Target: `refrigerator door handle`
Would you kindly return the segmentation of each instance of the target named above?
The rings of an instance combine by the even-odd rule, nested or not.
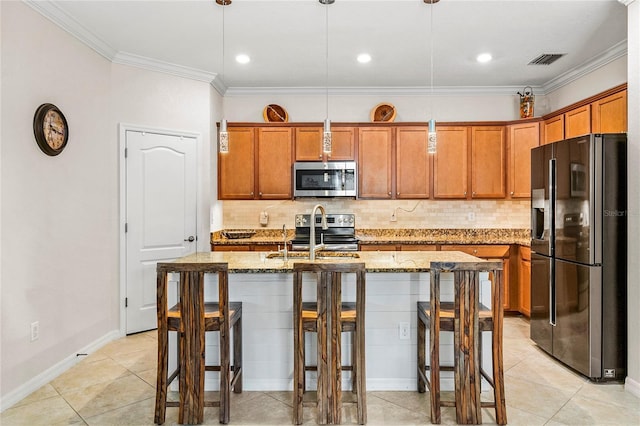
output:
[[[549,272],[549,324],[552,326],[556,326],[556,294],[555,271],[555,260],[550,258],[549,267],[550,271]]]

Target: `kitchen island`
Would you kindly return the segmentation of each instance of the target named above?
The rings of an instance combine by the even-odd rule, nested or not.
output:
[[[364,262],[366,270],[366,342],[367,390],[416,390],[416,361],[417,340],[416,331],[416,301],[429,299],[429,269],[431,261],[479,261],[476,257],[460,252],[387,251],[383,252],[318,253],[316,262]],[[293,302],[293,263],[308,262],[299,252],[291,252],[287,262],[276,253],[254,252],[200,252],[175,260],[179,263],[199,263],[226,262],[229,268],[229,299],[243,302],[243,377],[245,390],[292,390],[293,348],[292,308]],[[208,361],[216,360],[218,352],[218,336],[210,332],[206,339]],[[343,362],[350,359],[350,336],[345,335],[343,342]],[[205,389],[217,389],[216,375],[206,376]],[[216,286],[206,280],[205,299],[214,297]],[[310,281],[303,289],[303,299],[311,298],[314,292]],[[401,338],[400,327],[406,323],[410,326],[408,338]],[[308,339],[308,354],[315,354],[315,339]],[[452,295],[453,289],[449,280],[449,285],[443,284],[443,295]],[[343,300],[351,300],[354,295],[353,288],[343,293]],[[350,389],[349,374],[343,376],[343,389]],[[443,378],[442,389],[452,388],[452,383]],[[453,361],[452,352],[450,356],[443,355],[443,362]],[[346,283],[355,278],[347,276]],[[310,377],[312,384],[316,378]]]

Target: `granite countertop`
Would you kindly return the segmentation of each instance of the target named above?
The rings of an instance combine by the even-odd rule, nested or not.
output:
[[[366,272],[428,272],[432,261],[460,262],[465,261],[470,262],[485,261],[461,252],[451,251],[387,251],[385,252],[318,252],[316,262],[323,263],[335,262],[346,263],[355,263],[364,262]],[[303,257],[290,257],[287,262],[280,258],[269,258],[268,253],[262,252],[200,252],[186,256],[175,261],[177,263],[202,263],[223,262],[228,263],[229,273],[289,273],[293,271],[293,264],[299,262],[311,262]],[[291,256],[302,256],[301,252],[290,252]]]
[[[530,229],[525,229],[356,229],[356,234],[361,244],[417,244],[516,244],[526,246],[530,246]],[[262,245],[283,244],[282,230],[276,229],[256,229],[254,235],[248,238],[232,239],[225,238],[220,231],[211,233],[211,244],[226,245],[249,244]],[[290,229],[287,233],[287,241],[293,239],[296,230]]]

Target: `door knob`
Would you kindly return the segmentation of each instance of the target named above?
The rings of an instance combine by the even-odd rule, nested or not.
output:
[[[195,238],[193,237],[195,236],[189,236],[188,239],[184,239],[184,241],[186,241],[193,242]]]

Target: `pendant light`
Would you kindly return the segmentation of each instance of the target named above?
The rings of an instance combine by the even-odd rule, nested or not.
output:
[[[433,118],[433,80],[434,76],[433,57],[433,10],[431,7],[430,12],[430,45],[429,49],[430,53],[430,90],[429,103],[430,109],[429,113]],[[437,151],[437,141],[436,124],[435,119],[431,118],[428,125],[428,137],[427,152],[434,155]],[[440,0],[424,0],[424,2],[432,6]]]
[[[325,44],[326,66],[325,84],[326,88],[326,116],[325,116],[323,133],[322,146],[323,153],[330,155],[332,150],[332,142],[331,125],[329,117],[329,88],[328,84],[329,68],[329,13],[328,6],[336,1],[334,0],[319,0],[320,3],[326,6],[325,10],[326,14],[326,21]]]
[[[219,133],[219,153],[229,153],[229,136],[227,126],[227,120],[225,119],[223,113],[223,118],[221,119]],[[216,3],[223,6],[222,13],[222,76],[221,80],[223,81],[224,77],[225,65],[225,11],[224,6],[231,4],[233,0],[216,0]]]

